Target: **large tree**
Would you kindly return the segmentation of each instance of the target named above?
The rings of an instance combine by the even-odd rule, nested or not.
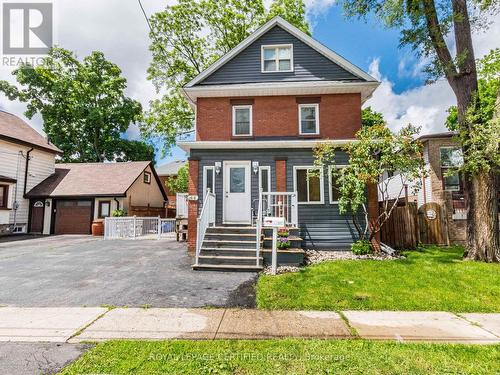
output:
[[[465,164],[470,165],[465,180],[468,207],[467,226],[467,245],[466,254],[469,259],[488,261],[499,261],[500,255],[497,196],[495,178],[497,166],[490,161],[478,163],[476,159],[467,159],[472,153],[468,150],[484,147],[484,142],[473,143],[469,141],[484,139],[484,124],[479,116],[481,103],[478,99],[478,77],[472,40],[472,30],[474,26],[485,27],[485,18],[488,12],[497,11],[498,1],[494,0],[413,0],[401,1],[379,0],[341,0],[347,16],[365,18],[371,14],[388,27],[401,29],[401,45],[409,45],[419,56],[430,61],[425,70],[429,74],[430,82],[444,76],[457,98],[457,119],[462,140],[469,140],[462,143]],[[489,151],[498,153],[498,149]]]
[[[143,135],[151,139],[157,139],[163,143],[165,151],[175,144],[177,138],[193,130],[194,113],[182,94],[182,87],[223,55],[232,49],[263,23],[273,17],[279,15],[305,32],[310,33],[305,16],[305,8],[303,0],[274,0],[266,11],[262,0],[179,0],[176,5],[168,6],[162,11],[155,14],[150,19],[151,31],[150,35],[151,41],[150,49],[154,58],[148,70],[148,77],[162,95],[160,99],[152,101],[141,128]]]
[[[19,85],[12,85],[5,81],[0,81],[0,89],[12,100],[16,99],[27,103],[26,117],[31,118],[37,113],[41,114],[44,124],[44,131],[53,143],[63,151],[63,162],[103,162],[107,156],[123,151],[126,141],[120,141],[120,137],[128,128],[130,124],[139,120],[142,112],[140,103],[127,97],[124,92],[126,88],[126,80],[118,66],[107,60],[102,52],[93,52],[81,61],[71,52],[62,48],[53,48],[48,54],[41,65],[33,67],[27,63],[12,72]],[[129,151],[135,145],[128,144]]]

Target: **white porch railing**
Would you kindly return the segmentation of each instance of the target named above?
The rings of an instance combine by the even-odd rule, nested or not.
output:
[[[163,236],[171,233],[175,233],[175,219],[162,219],[159,217],[106,217],[104,223],[104,240],[115,239],[132,239],[143,238],[158,239]]]
[[[186,193],[177,193],[176,196],[176,217],[179,218],[187,218],[188,216],[188,199],[187,201],[188,194]]]
[[[259,201],[259,211],[262,205],[262,216],[256,220],[262,224],[263,217],[280,217],[285,219],[285,225],[289,227],[298,227],[298,215],[297,192],[262,192]]]
[[[211,224],[215,226],[216,197],[214,193],[212,193],[208,190],[205,197],[200,215],[197,220],[197,239],[196,244],[195,265],[198,265],[198,260],[203,242],[205,236],[206,230]]]
[[[260,189],[259,192],[258,206],[258,210],[256,222],[256,266],[259,266],[260,246],[261,246],[262,224],[263,217],[262,200],[263,198],[262,193],[262,189]]]

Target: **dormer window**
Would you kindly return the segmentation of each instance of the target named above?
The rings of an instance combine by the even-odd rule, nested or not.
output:
[[[279,72],[293,72],[293,47],[290,43],[285,45],[263,45],[261,53],[262,61],[262,73]]]

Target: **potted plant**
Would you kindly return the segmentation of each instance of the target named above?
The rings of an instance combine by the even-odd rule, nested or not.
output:
[[[281,228],[278,230],[277,247],[277,248],[282,250],[285,249],[289,249],[291,245],[291,241],[289,239],[289,232],[287,228]]]

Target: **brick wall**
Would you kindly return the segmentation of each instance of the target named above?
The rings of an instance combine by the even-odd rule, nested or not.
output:
[[[253,116],[253,137],[293,136],[299,138],[298,111],[297,96],[267,96],[251,98],[253,102],[252,112]],[[346,139],[353,138],[355,133],[361,126],[361,99],[360,94],[331,94],[319,96],[312,96],[320,100],[319,104],[320,138],[339,139]],[[207,141],[220,140],[228,140],[235,139],[232,135],[232,109],[231,98],[198,98],[197,105],[197,140]]]
[[[441,170],[440,147],[457,146],[457,144],[452,138],[439,138],[437,139],[431,139],[427,141],[430,168],[429,171],[430,184],[432,192],[432,201],[440,204],[444,209],[445,218],[447,223],[448,237],[451,244],[464,244],[466,239],[466,220],[453,219],[453,212],[452,193],[443,190],[443,175]]]
[[[275,175],[276,181],[276,190],[279,192],[283,192],[287,191],[286,184],[286,159],[284,158],[276,158],[276,177]]]
[[[188,202],[188,251],[193,252],[196,250],[197,228],[198,206],[198,200],[192,200]],[[194,159],[189,159],[189,172],[188,191],[189,195],[197,195],[198,191],[198,183],[199,161]]]

